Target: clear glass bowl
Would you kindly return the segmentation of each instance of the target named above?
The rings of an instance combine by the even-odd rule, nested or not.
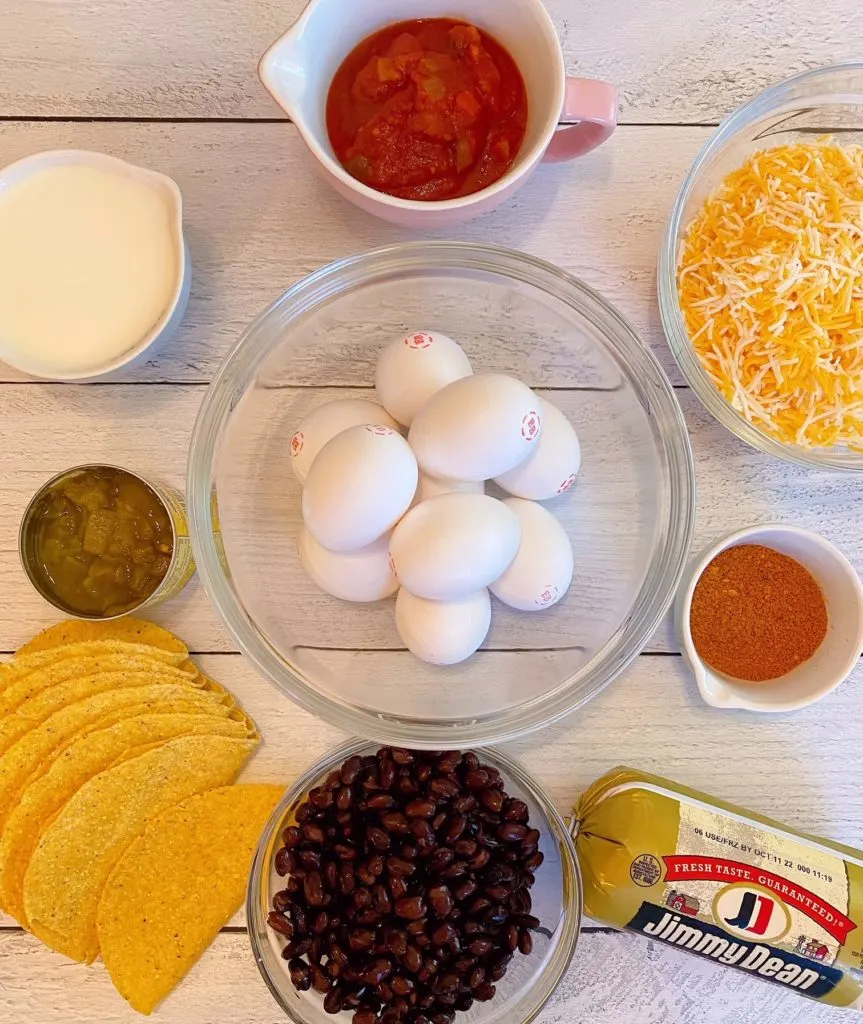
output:
[[[569,967],[578,939],[582,910],[582,887],[575,849],[567,826],[545,794],[518,763],[496,748],[477,750],[477,757],[500,770],[508,794],[524,800],[529,809],[531,825],[541,831],[540,850],[545,855],[531,892],[533,905],[531,913],[540,919],[540,929],[534,933],[533,950],[529,956],[515,956],[504,979],[496,983],[497,991],[493,1001],[474,1004],[470,1011],[458,1014],[456,1020],[471,1024],[527,1024],[537,1016]],[[290,1020],[298,1024],[318,1024],[351,1018],[346,1012],[335,1018],[323,1011],[322,996],[313,990],[300,993],[291,984],[286,961],[280,956],[286,941],[265,924],[275,893],[284,888],[284,881],[272,867],[283,829],[294,821],[294,813],[311,788],[320,785],[328,774],[353,754],[374,754],[378,746],[356,738],[329,752],[294,783],[274,812],[259,843],[252,866],[246,904],[248,930],[255,960],[269,989]]]
[[[730,405],[704,370],[690,342],[678,300],[677,271],[680,244],[688,226],[704,202],[729,172],[743,164],[754,152],[836,133],[842,144],[863,143],[863,62],[851,62],[801,73],[761,93],[722,123],[703,146],[679,191],[661,246],[658,274],[659,305],[663,325],[671,350],[688,382],[707,410],[726,428],[752,446],[771,455],[805,466],[863,472],[863,454],[846,448],[810,449],[781,442],[766,434]]]
[[[673,391],[655,359],[617,312],[583,284],[547,264],[511,250],[451,243],[398,245],[334,263],[298,283],[253,322],[221,369],[204,399],[189,452],[188,507],[197,563],[207,593],[240,648],[276,687],[306,709],[350,733],[413,748],[472,746],[501,741],[545,725],[586,702],[620,673],[639,654],[669,605],[684,565],[693,523],[694,481],[688,434]],[[300,490],[289,465],[289,438],[308,410],[327,400],[359,394],[373,397],[374,364],[381,346],[409,329],[441,330],[462,342],[476,369],[509,372],[550,397],[574,420],[585,453],[579,481],[570,493],[550,503],[572,538],[576,566],[573,587],[559,605],[532,616],[495,605],[491,630],[483,649],[463,664],[444,669],[422,663],[406,651],[395,629],[393,600],[370,605],[345,604],[320,592],[299,566],[296,538],[301,523]]]

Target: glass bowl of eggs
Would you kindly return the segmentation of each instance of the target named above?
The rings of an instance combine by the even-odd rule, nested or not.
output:
[[[219,371],[202,404],[190,450],[188,488],[190,526],[202,583],[235,642],[263,675],[294,702],[343,730],[420,750],[501,742],[556,721],[596,695],[629,665],[646,644],[671,603],[687,556],[694,516],[694,472],[686,427],[672,388],[652,354],[615,309],[582,283],[548,264],[514,250],[436,241],[397,245],[337,261],[302,280],[253,321]]]

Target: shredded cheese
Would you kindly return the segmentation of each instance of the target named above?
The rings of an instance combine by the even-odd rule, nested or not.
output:
[[[678,271],[678,294],[688,334],[703,367],[729,402],[753,424],[780,441],[809,448],[849,447],[863,450],[863,146],[840,146],[827,139],[756,152],[743,167],[730,173],[691,224],[684,239]]]

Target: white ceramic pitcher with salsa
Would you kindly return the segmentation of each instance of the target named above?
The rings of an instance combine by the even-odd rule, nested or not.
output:
[[[589,152],[608,139],[617,124],[618,94],[612,85],[598,80],[566,77],[562,51],[553,23],[541,0],[458,0],[417,0],[408,6],[397,0],[312,0],[294,25],[263,55],[258,69],[263,84],[296,125],[327,181],[342,195],[366,211],[403,226],[415,228],[451,226],[492,209],[514,194],[542,161],[572,160]],[[528,113],[524,139],[513,162],[502,176],[481,190],[454,198],[429,200],[401,198],[373,188],[352,176],[336,156],[328,134],[326,119],[327,96],[334,76],[347,55],[362,41],[391,23],[420,18],[463,19],[487,33],[510,53],[521,73],[526,88]]]

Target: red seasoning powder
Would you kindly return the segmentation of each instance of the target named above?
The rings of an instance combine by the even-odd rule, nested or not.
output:
[[[690,629],[696,652],[710,667],[730,677],[748,682],[761,682],[781,677],[812,657],[826,637],[828,622],[825,600],[819,585],[809,571],[791,557],[763,545],[739,545],[725,550],[715,557],[701,575],[694,591],[690,615]]]

